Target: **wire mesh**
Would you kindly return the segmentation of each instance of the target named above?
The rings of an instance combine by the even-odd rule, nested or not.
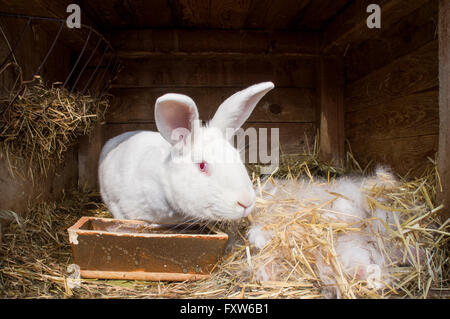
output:
[[[109,87],[112,81],[120,69],[120,63],[115,50],[108,41],[100,33],[90,26],[81,23],[80,29],[71,29],[72,35],[78,39],[87,33],[82,44],[79,40],[80,47],[79,50],[75,49],[77,56],[70,70],[67,74],[62,74],[58,82],[62,83],[62,87],[68,89],[70,93],[77,92],[80,94],[89,94],[96,97],[101,97]],[[24,45],[24,36],[28,30],[31,30],[33,21],[40,21],[46,23],[58,25],[57,32],[51,35],[53,37],[47,51],[35,72],[31,75],[29,79],[24,79],[23,83],[31,81],[37,76],[40,76],[45,66],[59,61],[48,59],[61,39],[62,30],[68,29],[65,19],[0,12],[0,19],[18,19],[27,21],[22,29],[18,28],[17,32],[13,36],[12,45],[8,47],[8,54],[3,59],[0,55],[0,70],[2,70],[11,60],[19,48]]]

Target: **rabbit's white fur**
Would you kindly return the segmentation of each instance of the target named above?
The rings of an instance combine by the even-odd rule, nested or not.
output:
[[[380,271],[379,280],[371,283],[374,290],[383,287],[382,280],[386,280],[386,262],[377,245],[376,234],[386,232],[386,225],[390,224],[389,213],[378,208],[372,212],[368,206],[365,195],[362,190],[363,187],[370,187],[375,185],[387,188],[394,186],[397,182],[393,175],[386,168],[378,167],[374,177],[342,177],[331,183],[324,181],[317,180],[313,183],[309,180],[301,179],[295,180],[277,180],[274,187],[270,182],[266,183],[264,189],[267,199],[281,200],[295,197],[302,205],[330,203],[321,208],[322,217],[330,221],[356,224],[373,216],[374,218],[367,232],[358,232],[344,233],[336,238],[334,248],[341,263],[344,272],[351,277],[355,275],[360,279],[367,280],[369,275],[375,271]],[[316,268],[324,286],[330,286],[323,292],[328,295],[339,295],[334,276],[335,272],[325,261],[319,249],[316,255]],[[253,222],[247,234],[250,244],[261,250],[274,237],[273,232],[262,229],[262,224],[258,223],[258,215],[253,216]],[[257,270],[256,275],[258,280],[276,280],[276,265],[267,264],[263,268]],[[285,193],[285,186],[290,191]],[[263,220],[265,216],[260,216]]]
[[[274,87],[273,82],[264,82],[250,87],[236,93],[222,103],[207,126],[199,125],[197,108],[193,100],[184,95],[171,93],[158,98],[155,105],[155,119],[159,133],[148,131],[136,131],[124,133],[109,140],[102,149],[99,164],[99,182],[102,199],[115,218],[124,219],[140,219],[160,223],[208,220],[238,219],[247,216],[254,206],[255,194],[247,172],[240,158],[239,153],[231,144],[228,128],[234,132],[245,122],[261,98]],[[198,165],[202,162],[207,162],[207,172],[201,171]]]

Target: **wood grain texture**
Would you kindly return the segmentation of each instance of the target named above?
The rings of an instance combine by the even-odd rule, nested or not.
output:
[[[406,173],[410,177],[420,176],[424,171],[425,167],[431,163],[427,157],[434,160],[438,147],[438,134],[417,136],[402,138],[380,139],[369,139],[362,137],[354,136],[348,140],[352,148],[353,154],[362,167],[370,163],[377,163],[390,166],[396,173],[406,177]]]
[[[142,28],[148,28],[157,27],[163,25],[165,26],[175,22],[172,13],[169,1],[165,0],[135,0],[131,1],[115,0],[98,0],[94,1],[86,0],[78,0],[81,9],[84,13],[83,17],[87,17],[92,21],[96,21],[97,25],[103,30],[109,30],[113,28],[129,27]]]
[[[140,58],[169,53],[176,54],[216,54],[220,53],[247,54],[283,54],[287,53],[293,55],[320,55],[320,34],[316,32],[301,32],[279,31],[274,32],[246,30],[239,31],[235,30],[201,30],[179,29],[159,29],[145,30],[134,29],[128,30],[112,31],[108,35],[121,58]]]
[[[438,99],[439,93],[437,88],[434,90],[410,95],[395,99],[387,103],[372,106],[364,109],[345,113],[346,133],[350,138],[364,138],[370,141],[373,139],[385,139],[401,137],[408,137],[420,135],[431,135],[438,134],[439,128],[439,114]]]
[[[243,125],[244,130],[251,127],[256,129],[259,134],[264,134],[259,129],[266,129],[267,143],[267,147],[266,151],[270,154],[270,149],[272,141],[272,135],[276,132],[271,133],[271,129],[278,129],[279,139],[279,148],[280,154],[310,154],[312,151],[315,132],[315,123],[268,123],[248,122]],[[246,157],[246,162],[248,162],[248,153]],[[258,156],[259,163],[261,159]],[[250,147],[248,144],[247,149]]]
[[[280,151],[289,154],[303,153],[308,147],[312,148],[312,142],[314,137],[315,129],[314,123],[258,123],[246,122],[243,126],[244,130],[250,127],[257,129],[263,128],[267,128],[268,145],[270,145],[271,141],[270,129],[275,128],[279,128],[279,135]],[[102,143],[104,144],[109,139],[127,131],[140,130],[147,130],[156,131],[156,125],[153,123],[123,123],[121,124],[107,124],[102,127],[103,133]],[[92,157],[93,161],[96,158]],[[98,154],[96,157],[98,159]]]
[[[34,74],[37,70],[48,51],[53,41],[53,35],[48,33],[41,22],[37,21],[32,23],[25,33],[22,41],[15,51],[15,60],[21,68],[24,82],[32,79]],[[50,83],[57,81],[63,81],[69,72],[71,50],[62,43],[57,43],[51,53],[47,62],[41,70],[40,74],[43,80]],[[26,21],[18,19],[4,19],[0,20],[6,39],[0,35],[0,64],[9,55],[9,48],[15,44],[23,28],[26,24]],[[1,75],[5,81],[2,86],[1,91],[10,87],[7,82],[14,79],[9,78],[16,72],[11,73],[13,68],[9,68],[6,73]],[[10,57],[9,62],[14,62],[14,58]],[[53,63],[57,59],[59,63]]]
[[[105,141],[104,138],[104,133],[109,131],[102,125],[96,125],[93,130],[90,136],[85,136],[80,139],[80,144],[78,152],[78,188],[84,191],[92,190],[96,188],[98,181],[98,162],[100,153]]]
[[[209,28],[218,28],[229,29],[233,28],[238,29],[244,28],[247,15],[251,4],[251,0],[211,0],[211,8],[209,24]]]
[[[56,1],[48,0],[28,0],[24,1],[16,0],[3,0],[0,4],[0,11],[9,13],[24,14],[47,17],[62,18],[67,16],[66,9],[68,5],[73,2],[69,0],[60,0]]]
[[[188,27],[207,28],[210,22],[211,18],[211,2],[202,0],[178,0],[176,2],[178,7],[181,14],[177,15],[179,22],[182,26]]]
[[[74,1],[69,0],[61,0],[57,1],[47,0],[5,0],[0,2],[0,11],[9,13],[18,14],[65,19],[70,14],[66,12],[66,7]],[[60,35],[59,42],[65,44],[75,51],[79,51],[83,45],[88,33],[88,30],[84,28],[74,30],[64,27]],[[60,26],[60,22],[36,20],[32,24],[39,24],[41,28],[47,32],[52,38],[56,35]],[[82,24],[84,24],[99,29],[99,25],[96,20],[92,20],[82,8]],[[1,21],[15,20],[26,22],[26,19],[22,19],[3,17],[2,16]],[[19,29],[14,32],[20,32]]]
[[[324,56],[321,60],[319,72],[320,76],[319,85],[319,106],[318,110],[319,114],[318,118],[319,122],[320,150],[319,155],[322,160],[341,167],[344,163],[345,150],[344,145],[345,141],[344,126],[344,87],[345,83],[344,76],[344,63],[342,59],[338,57],[330,57]]]
[[[353,111],[369,107],[378,104],[385,103],[397,97],[404,96],[417,92],[426,90],[438,86],[438,45],[437,41],[433,41],[406,56],[400,58],[380,69],[347,86],[345,95],[346,111]]]
[[[319,1],[311,1],[304,9],[300,19],[296,26],[297,29],[317,30],[321,30],[327,23],[335,15],[349,3],[352,1],[346,0],[321,0]]]
[[[0,154],[0,209],[11,210],[19,214],[25,213],[29,206],[44,200],[54,200],[60,197],[63,191],[76,187],[78,174],[76,148],[71,148],[65,153],[64,163],[51,163],[46,176],[35,175],[34,183],[28,175],[29,166],[18,164],[17,171],[25,177],[22,179],[16,176],[11,176],[8,170],[8,165],[2,154]],[[40,22],[33,22],[25,34],[21,44],[15,52],[15,59],[22,69],[23,75],[23,80],[30,80],[46,54],[53,40],[53,36],[49,34]],[[57,43],[46,64],[39,74],[45,83],[50,84],[56,81],[62,81],[69,72],[71,50],[61,43]],[[15,19],[1,18],[0,22],[3,31],[10,44],[14,44],[26,21]],[[18,75],[13,68],[7,68],[0,76],[0,95],[3,99],[8,96]],[[8,44],[1,35],[0,46],[0,64],[9,53]],[[20,8],[20,3],[14,1],[9,9]],[[40,7],[41,12],[45,15],[52,16],[44,7]],[[35,8],[37,1],[29,1],[30,8]],[[15,61],[11,57],[10,62]],[[42,1],[43,5],[48,2]],[[1,5],[5,5],[5,1]]]
[[[440,121],[439,140],[438,169],[442,184],[442,192],[438,191],[438,200],[442,202],[445,206],[442,219],[450,218],[450,2],[445,0],[440,0],[439,7],[439,91],[439,113]],[[440,185],[436,188],[440,191]]]
[[[346,62],[346,81],[349,84],[397,59],[414,51],[437,38],[437,24],[438,0],[432,0],[427,2],[422,6],[409,15],[406,16],[388,28],[383,28],[375,30],[370,38],[365,40],[353,43],[349,48],[345,56]]]
[[[11,210],[20,215],[26,212],[29,207],[39,202],[46,201],[55,200],[61,197],[64,191],[75,188],[77,184],[78,173],[77,164],[77,150],[74,148],[69,150],[65,153],[65,157],[63,163],[52,163],[49,169],[46,177],[40,177],[36,176],[34,182],[29,178],[22,179],[16,176],[11,176],[8,170],[7,163],[2,159],[0,159],[0,209]],[[29,168],[24,165],[18,165],[18,171],[25,175]]]
[[[324,32],[324,52],[330,52],[333,50],[341,50],[351,43],[363,39],[369,39],[377,32],[376,29],[368,29],[366,22],[369,15],[366,11],[368,5],[374,3],[372,0],[355,0],[331,21]],[[409,1],[397,0],[380,0],[376,2],[381,8],[381,28],[386,29],[403,17],[408,15],[421,6],[429,0],[413,0]]]
[[[354,38],[346,57],[347,81],[345,93],[345,132],[357,160],[363,165],[379,163],[391,166],[395,172],[402,175],[410,173],[410,177],[419,176],[430,163],[427,157],[434,159],[437,150],[439,117],[437,100],[438,72],[438,42],[435,38],[436,3],[431,0],[417,8],[410,14],[395,22],[387,29],[384,24],[384,10],[382,14],[382,29],[373,33],[374,38],[367,40],[364,34]],[[401,16],[393,6],[391,8],[393,15]],[[411,3],[410,10],[419,2]]]
[[[317,60],[312,57],[282,57],[275,59],[266,56],[226,57],[176,57],[165,56],[145,59],[131,59],[123,60],[124,69],[112,85],[113,88],[124,87],[225,87],[248,86],[258,82],[273,81],[277,87],[314,87],[316,74]]]
[[[272,30],[289,29],[296,25],[302,11],[308,4],[311,0],[287,0],[283,1],[263,0],[252,0],[248,13],[245,26],[250,29],[265,29]]]
[[[114,98],[105,119],[108,123],[141,122],[154,122],[154,104],[157,98],[167,93],[178,93],[190,96],[196,103],[199,110],[200,117],[206,121],[212,118],[218,107],[225,99],[243,88],[185,88],[180,87],[172,89],[162,88],[141,89],[143,88],[129,89],[115,89],[110,91]],[[249,121],[256,122],[315,122],[316,101],[315,90],[307,88],[276,88],[263,97],[250,116]]]
[[[238,30],[242,29],[293,30],[299,26],[317,30],[324,28],[329,18],[338,12],[341,6],[350,0],[210,0],[98,0],[94,1],[84,0],[79,0],[78,3],[87,17],[103,30],[127,28],[160,28],[177,27],[185,29],[229,29]],[[25,0],[15,0],[25,4]]]

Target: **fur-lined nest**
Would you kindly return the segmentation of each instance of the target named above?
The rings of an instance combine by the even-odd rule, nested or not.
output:
[[[450,289],[449,248],[449,221],[442,223],[438,217],[443,207],[435,202],[437,179],[436,167],[432,166],[422,177],[412,180],[401,180],[390,188],[369,187],[364,190],[371,207],[381,207],[389,213],[397,216],[398,225],[379,239],[385,242],[395,242],[400,260],[390,264],[390,275],[393,279],[382,289],[374,290],[363,280],[342,271],[342,263],[335,251],[336,236],[343,233],[359,231],[362,224],[370,223],[373,218],[360,224],[339,222],[318,218],[317,214],[327,203],[310,203],[300,208],[294,195],[287,194],[269,200],[264,194],[264,183],[277,182],[270,179],[264,181],[254,178],[256,190],[259,195],[255,211],[248,220],[243,220],[237,225],[222,225],[233,228],[236,235],[234,246],[225,256],[209,279],[192,282],[156,282],[82,279],[80,288],[70,288],[68,267],[73,261],[66,229],[72,225],[83,215],[105,217],[111,217],[97,194],[81,194],[74,192],[66,195],[62,202],[41,204],[34,207],[18,223],[13,222],[5,232],[0,259],[0,297],[7,298],[66,298],[70,297],[81,298],[324,298],[326,292],[317,267],[317,249],[321,249],[331,270],[341,298],[448,298]],[[266,215],[266,226],[276,231],[273,239],[261,251],[250,245],[246,235],[249,223]],[[298,169],[294,174],[285,174],[283,184],[298,178],[309,179],[311,183],[319,182],[311,172],[317,160],[312,158],[295,164]],[[260,268],[271,263],[277,266],[277,275],[269,279],[257,275]],[[325,174],[328,183],[333,183],[333,174]],[[264,214],[269,210],[272,217]]]
[[[0,100],[0,151],[9,165],[10,171],[19,174],[15,168],[19,162],[25,162],[28,167],[37,167],[44,176],[50,163],[57,161],[62,161],[64,154],[76,141],[79,136],[89,135],[95,123],[103,121],[105,112],[109,104],[107,96],[100,98],[70,92],[56,83],[51,87],[44,85],[38,76],[31,82],[23,85],[19,91],[13,92],[7,97]]]

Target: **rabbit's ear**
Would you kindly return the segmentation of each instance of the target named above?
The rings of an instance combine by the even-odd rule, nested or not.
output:
[[[191,133],[199,118],[197,107],[195,103],[190,97],[181,94],[169,93],[158,98],[155,105],[155,119],[158,130],[165,139],[172,145],[183,139],[185,139],[188,134]]]
[[[249,117],[256,105],[267,92],[274,88],[274,84],[271,82],[264,82],[249,87],[232,95],[221,104],[209,124],[209,126],[215,127],[224,130],[230,128],[234,130],[233,133],[240,128]]]

